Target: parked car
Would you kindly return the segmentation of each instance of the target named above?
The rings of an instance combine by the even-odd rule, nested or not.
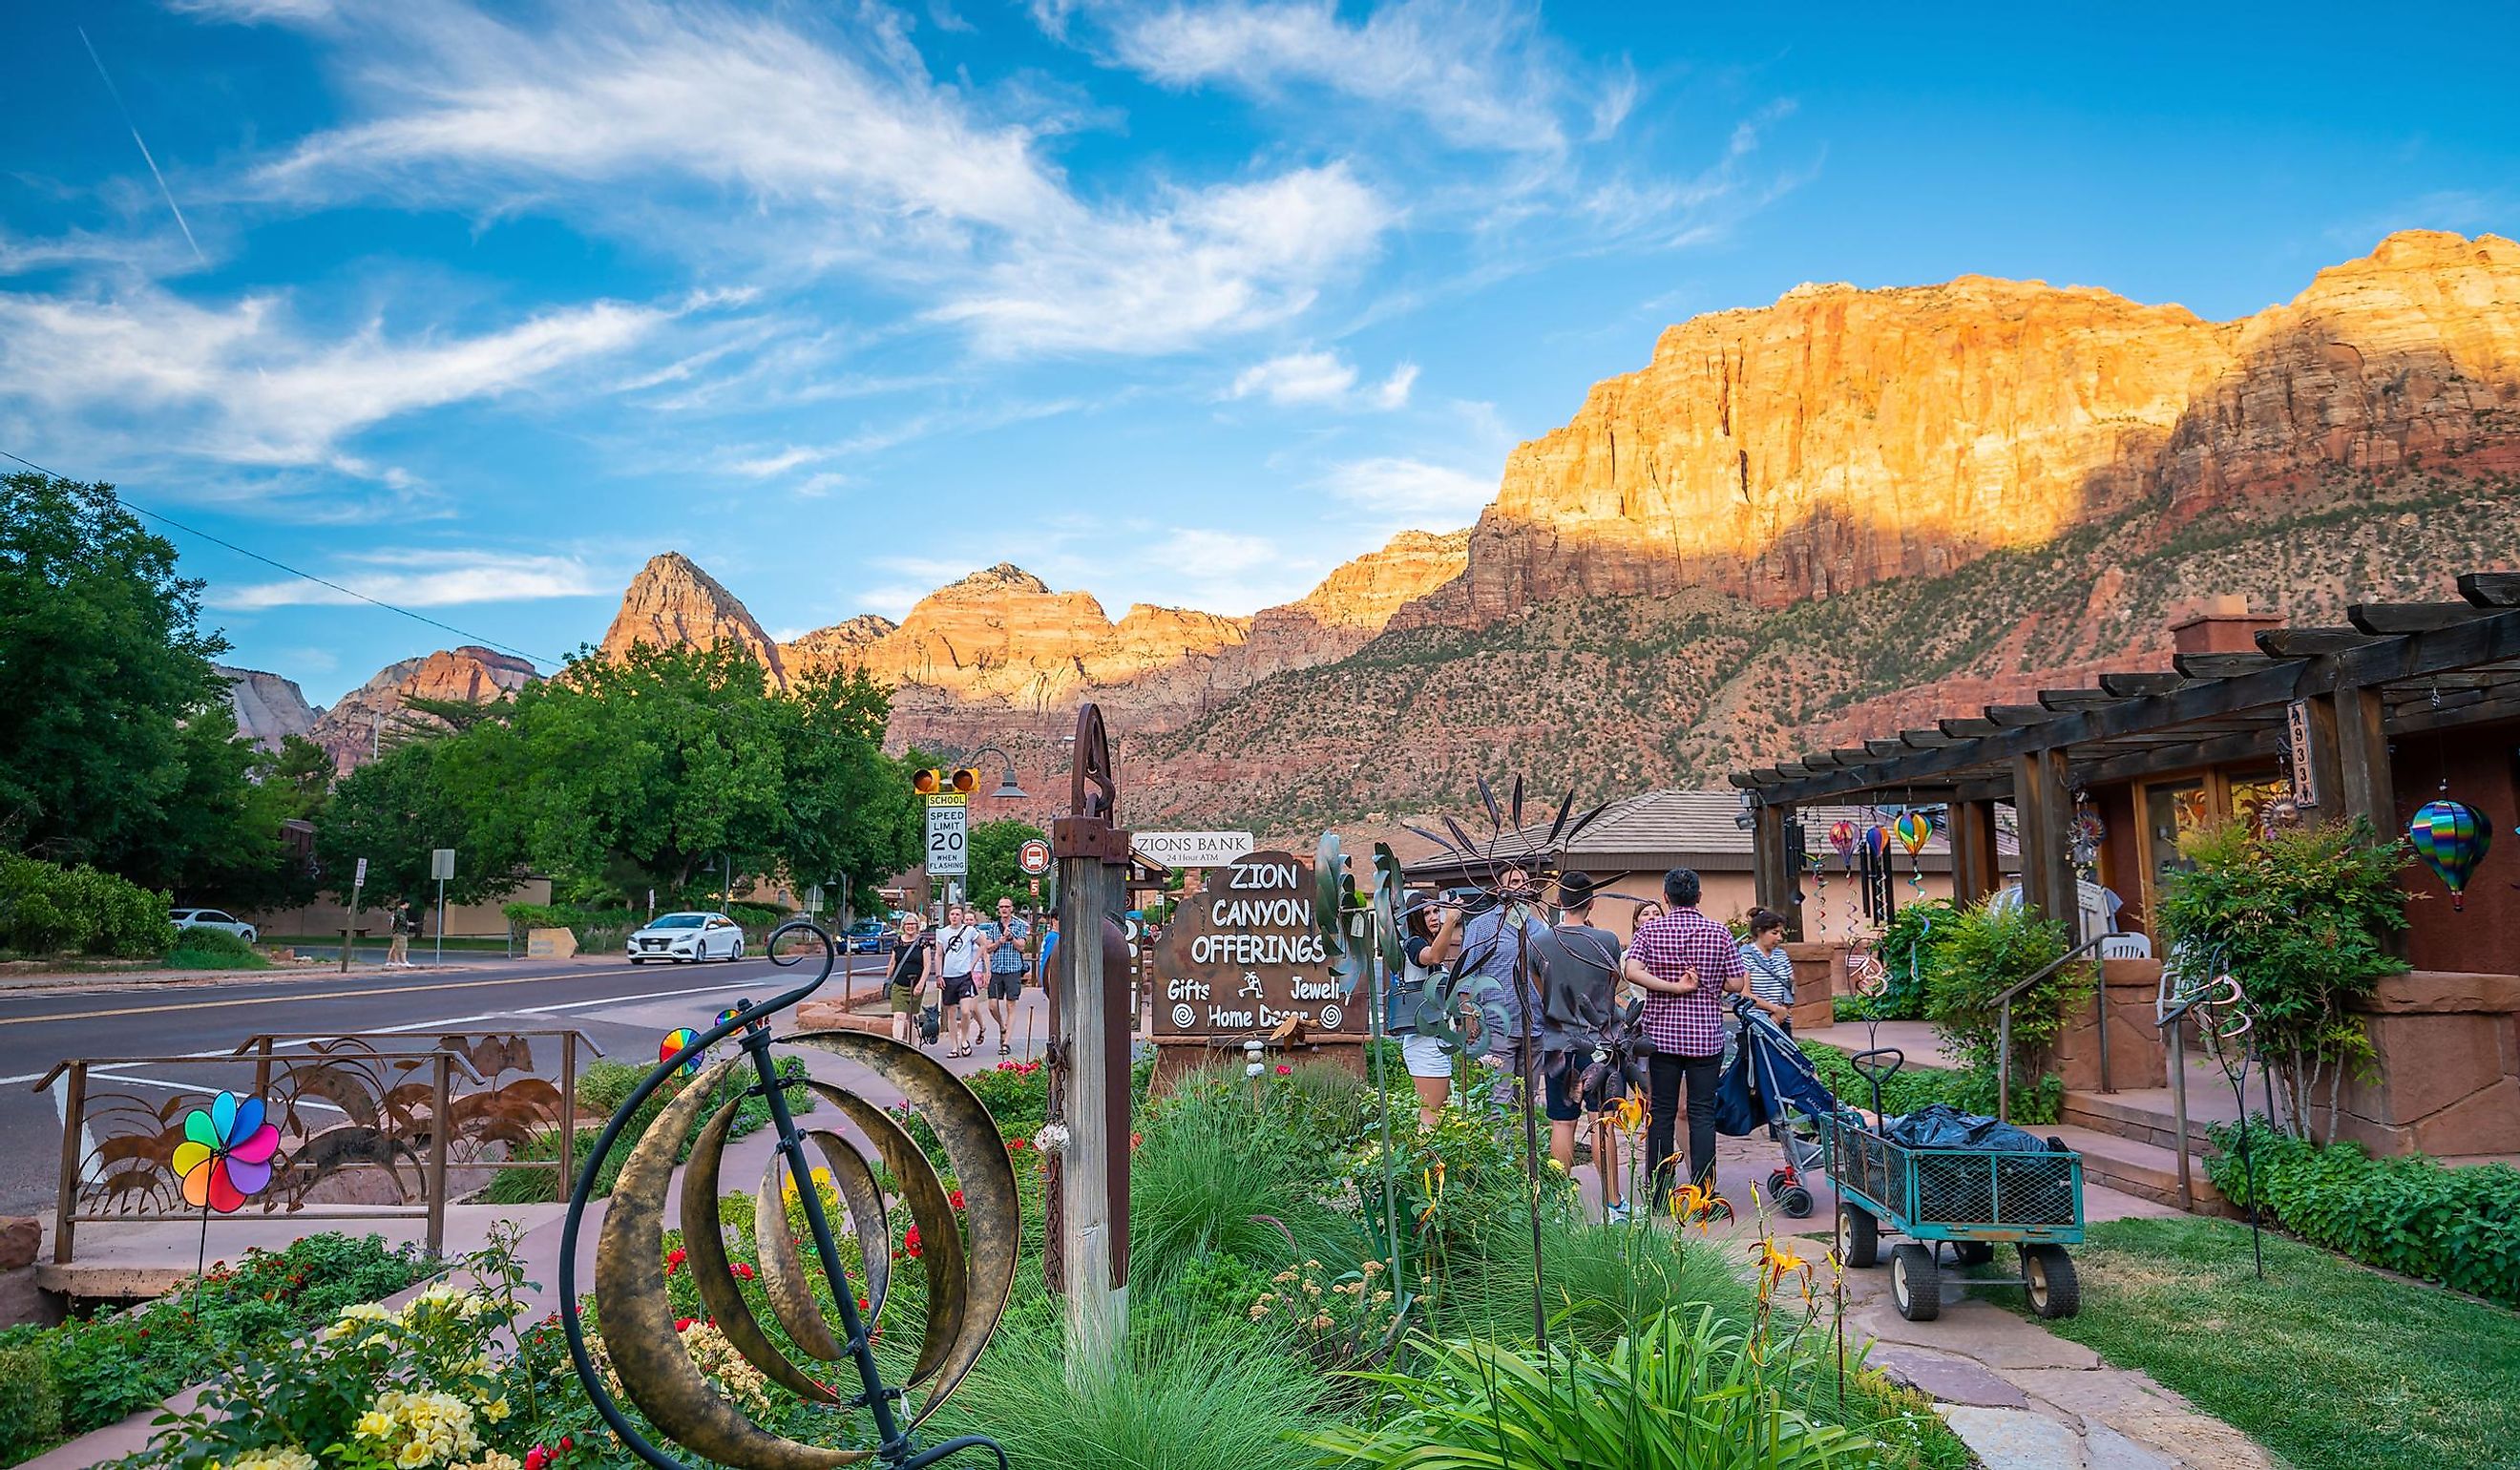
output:
[[[896,926],[881,919],[868,918],[852,924],[846,932],[846,947],[850,953],[886,953],[897,947],[898,943]]]
[[[192,928],[212,929],[229,932],[249,945],[257,943],[257,931],[253,925],[239,919],[224,912],[211,909],[178,909],[170,912],[170,921],[177,930]]]
[[[744,955],[744,932],[730,916],[720,913],[686,912],[661,914],[626,938],[627,958],[635,965],[651,959],[689,962],[710,959],[736,960]]]

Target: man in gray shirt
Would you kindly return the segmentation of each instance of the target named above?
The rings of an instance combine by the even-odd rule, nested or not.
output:
[[[1587,872],[1568,870],[1558,877],[1560,919],[1537,942],[1543,978],[1540,1014],[1535,1018],[1551,1134],[1551,1153],[1562,1169],[1573,1170],[1578,1123],[1589,1115],[1595,1119],[1594,1159],[1601,1175],[1603,1200],[1612,1223],[1626,1219],[1614,1133],[1605,1116],[1624,1090],[1623,1080],[1609,1079],[1588,1092],[1581,1081],[1616,1009],[1622,951],[1617,936],[1590,923],[1596,886]]]
[[[1525,1010],[1541,984],[1542,945],[1550,926],[1527,902],[1508,899],[1469,917],[1462,925],[1459,953],[1463,962],[1484,958],[1474,970],[1496,979],[1504,989],[1504,1007],[1508,1024],[1505,1035],[1496,1039],[1488,1054],[1503,1070],[1492,1094],[1501,1105],[1510,1110],[1517,1081],[1528,1091],[1537,1085],[1529,1061],[1520,1051]],[[1500,886],[1511,893],[1527,886],[1527,875],[1519,869],[1504,872]],[[1531,1023],[1535,1036],[1539,1032],[1539,1016],[1533,1015]],[[1525,981],[1517,983],[1517,968],[1526,970]]]

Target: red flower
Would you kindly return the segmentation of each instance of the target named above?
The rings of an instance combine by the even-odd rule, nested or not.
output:
[[[863,1297],[857,1299],[857,1309],[862,1312],[867,1312],[872,1310],[869,1300]]]
[[[573,1450],[573,1438],[563,1435],[559,1444],[559,1451],[565,1452]]]
[[[675,1272],[686,1261],[686,1252],[683,1248],[677,1247],[666,1255],[664,1267],[665,1273],[669,1275]]]
[[[1140,1147],[1143,1141],[1143,1134],[1134,1132],[1131,1134],[1130,1145],[1133,1151]]]
[[[756,1273],[754,1268],[748,1264],[739,1262],[732,1264],[730,1270],[735,1278],[741,1280],[750,1280],[754,1278]]]
[[[922,1234],[917,1226],[912,1225],[906,1233],[903,1246],[905,1254],[914,1259],[920,1258],[922,1254]]]
[[[687,1330],[695,1324],[696,1319],[691,1317],[682,1317],[675,1320],[673,1329],[679,1334]]]
[[[523,1461],[524,1470],[544,1470],[552,1458],[551,1453],[544,1446],[537,1444],[528,1450]]]
[[[948,1199],[950,1207],[955,1210],[960,1211],[966,1209],[966,1200],[962,1190],[958,1189],[949,1192]]]
[[[1276,1068],[1276,1075],[1281,1076],[1287,1076],[1291,1074],[1291,1066],[1281,1063]]]
[[[1027,1145],[1027,1140],[1019,1136],[1007,1141],[1007,1146],[1010,1152],[1022,1151]]]

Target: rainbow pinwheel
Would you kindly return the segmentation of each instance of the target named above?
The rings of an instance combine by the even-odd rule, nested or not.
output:
[[[666,1034],[659,1047],[659,1063],[669,1061],[678,1053],[698,1040],[698,1033],[690,1028],[678,1028]],[[687,1077],[697,1074],[705,1058],[705,1051],[696,1051],[679,1067],[679,1075]]]
[[[1912,858],[1918,855],[1932,834],[1932,822],[1922,813],[1911,810],[1901,813],[1892,823],[1892,831]]]
[[[2478,810],[2455,800],[2442,799],[2427,803],[2412,816],[2407,833],[2417,856],[2440,877],[2452,895],[2454,909],[2463,909],[2463,894],[2467,881],[2490,848],[2491,829]]]
[[[1827,830],[1827,838],[1832,848],[1842,860],[1851,861],[1856,846],[1858,833],[1853,822],[1841,819],[1832,823]]]
[[[184,1120],[184,1139],[174,1150],[170,1164],[182,1180],[184,1197],[190,1205],[222,1214],[233,1213],[269,1183],[279,1140],[278,1129],[265,1120],[265,1105],[259,1097],[243,1098],[222,1091],[207,1109],[192,1109]]]

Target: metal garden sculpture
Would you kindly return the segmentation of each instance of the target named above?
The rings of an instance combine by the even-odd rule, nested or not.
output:
[[[688,1470],[687,1462],[646,1438],[617,1404],[594,1359],[579,1310],[576,1270],[579,1226],[600,1167],[638,1110],[666,1082],[721,1040],[737,1037],[739,1053],[694,1076],[633,1145],[612,1192],[597,1243],[594,1291],[605,1354],[623,1393],[667,1440],[706,1461],[750,1470],[816,1470],[876,1460],[886,1470],[915,1470],[969,1448],[987,1449],[1005,1467],[1006,1453],[985,1437],[963,1437],[918,1450],[912,1435],[960,1385],[992,1335],[1012,1288],[1019,1237],[1015,1178],[996,1124],[964,1083],[922,1052],[885,1038],[851,1032],[803,1032],[786,1041],[842,1056],[898,1089],[939,1136],[967,1207],[958,1214],[936,1171],[895,1116],[845,1089],[807,1079],[779,1080],[771,1051],[770,1017],[809,998],[831,975],[838,954],[829,934],[801,919],[774,931],[767,947],[774,963],[792,965],[804,957],[781,952],[791,935],[822,946],[821,973],[786,995],[740,1006],[665,1054],[608,1121],[575,1183],[560,1257],[562,1324],[582,1387],[625,1447],[660,1470]],[[761,1372],[806,1401],[837,1412],[863,1408],[873,1417],[873,1445],[845,1449],[801,1443],[756,1426],[701,1372],[675,1330],[660,1238],[678,1145],[698,1128],[680,1199],[686,1264],[719,1330]],[[783,1223],[760,1231],[760,1279],[779,1324],[805,1355],[854,1367],[860,1390],[852,1395],[823,1383],[774,1349],[736,1283],[715,1213],[723,1152],[739,1106],[755,1095],[767,1103],[778,1145],[757,1192],[758,1220]],[[916,1365],[900,1387],[886,1384],[871,1344],[889,1290],[891,1225],[872,1162],[834,1131],[797,1128],[783,1088],[805,1087],[868,1136],[922,1236],[928,1288]],[[823,1159],[866,1263],[863,1292],[852,1288],[805,1149],[809,1138]],[[795,1184],[819,1269],[839,1319],[826,1320],[787,1228],[782,1173]],[[913,1410],[909,1391],[924,1384],[926,1395]]]
[[[1517,841],[1511,853],[1500,853],[1509,832],[1519,839],[1524,832],[1524,783],[1518,776],[1503,804],[1483,777],[1475,782],[1490,824],[1490,836],[1482,843],[1451,816],[1442,818],[1443,835],[1413,824],[1404,824],[1462,865],[1477,892],[1472,907],[1505,911],[1497,936],[1454,960],[1437,1027],[1430,1032],[1453,1046],[1462,1046],[1451,1020],[1464,1001],[1478,1008],[1480,1054],[1490,1047],[1506,1017],[1494,1006],[1508,984],[1521,1000],[1517,1051],[1523,1066],[1515,1084],[1527,1091],[1539,1078],[1534,1021],[1534,962],[1525,926],[1516,915],[1540,909],[1564,850],[1608,808],[1606,802],[1576,818],[1571,791],[1565,796],[1546,833],[1535,842]],[[1540,1180],[1544,1166],[1536,1113],[1528,1096],[1520,1098],[1535,1270],[1533,1303],[1536,1339],[1545,1353],[1548,1340]]]

